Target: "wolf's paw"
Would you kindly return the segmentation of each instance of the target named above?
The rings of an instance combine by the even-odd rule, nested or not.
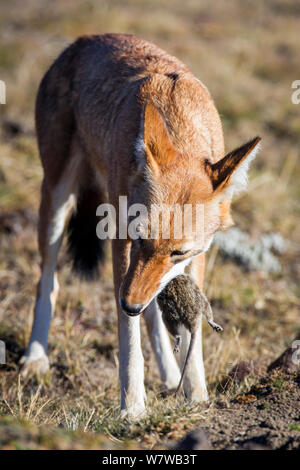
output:
[[[191,403],[203,403],[209,401],[209,396],[207,391],[206,388],[198,387],[191,390],[190,389],[190,388],[184,390],[187,400]]]
[[[20,372],[23,378],[29,378],[34,376],[38,378],[40,378],[46,375],[49,370],[49,360],[47,356],[45,356],[38,358],[33,358],[27,357],[26,355],[21,358],[20,363]]]
[[[146,409],[144,404],[138,404],[138,403],[125,408],[127,409],[122,409],[120,413],[120,417],[121,419],[125,419],[131,422],[135,422],[141,420],[146,414]]]

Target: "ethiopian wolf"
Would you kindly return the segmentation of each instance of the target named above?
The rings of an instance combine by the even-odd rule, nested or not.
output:
[[[168,388],[176,388],[180,379],[180,371],[172,350],[155,298],[169,280],[185,271],[190,274],[201,289],[204,275],[204,256],[216,231],[225,229],[231,224],[230,205],[233,194],[245,185],[249,163],[257,151],[260,138],[255,138],[225,156],[221,122],[210,93],[182,62],[150,43],[131,35],[108,34],[79,38],[61,54],[48,71],[41,82],[36,103],[36,125],[40,154],[44,172],[39,219],[39,246],[42,260],[33,327],[29,344],[23,360],[24,373],[33,370],[42,372],[49,367],[47,352],[48,333],[58,291],[56,272],[57,257],[65,229],[68,234],[74,269],[90,278],[96,275],[104,254],[103,241],[96,236],[97,217],[95,212],[100,204],[108,202],[116,208],[117,217],[127,221],[127,213],[119,209],[119,196],[127,196],[129,206],[137,203],[158,209],[163,205],[203,205],[202,238],[194,237],[147,237],[147,228],[142,223],[141,236],[134,239],[118,236],[118,228],[112,244],[115,294],[118,312],[121,407],[122,414],[136,417],[145,411],[144,369],[140,331],[140,313],[143,312],[162,379]],[[208,399],[202,355],[201,333],[197,340],[184,381],[184,392],[190,401],[204,401]],[[183,332],[185,336],[181,350],[181,368],[184,360],[189,341],[189,333]]]

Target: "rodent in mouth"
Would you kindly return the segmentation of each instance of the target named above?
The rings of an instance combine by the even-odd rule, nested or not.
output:
[[[164,289],[158,294],[157,298],[158,304],[162,312],[162,318],[169,332],[176,339],[174,352],[178,352],[181,341],[180,326],[184,326],[190,331],[191,335],[190,343],[182,372],[181,378],[176,393],[180,390],[189,361],[194,346],[201,314],[204,315],[209,324],[215,331],[220,332],[224,330],[221,326],[214,322],[213,313],[209,302],[204,294],[190,277],[185,275],[179,275],[168,283]]]

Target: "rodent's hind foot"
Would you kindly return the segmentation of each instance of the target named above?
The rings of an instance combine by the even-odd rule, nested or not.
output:
[[[179,351],[181,343],[181,336],[176,336],[175,341],[174,349],[173,350],[174,354],[177,354]]]
[[[222,327],[216,323],[212,321],[208,321],[209,325],[216,331],[218,332],[222,332],[223,331],[223,327]]]

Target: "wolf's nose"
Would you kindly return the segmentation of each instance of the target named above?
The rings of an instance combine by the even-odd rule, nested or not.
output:
[[[143,309],[144,305],[142,304],[128,304],[124,299],[120,299],[120,304],[123,310],[130,316],[135,316],[139,314],[140,314]]]

